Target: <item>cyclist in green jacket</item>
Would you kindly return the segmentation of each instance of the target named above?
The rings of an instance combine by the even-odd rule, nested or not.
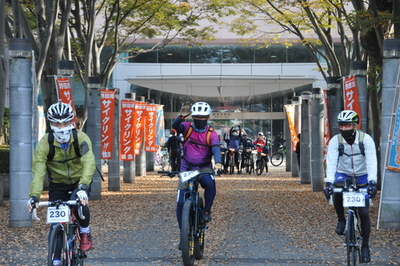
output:
[[[90,219],[90,214],[88,206],[88,198],[93,175],[96,168],[95,157],[92,151],[92,144],[88,135],[81,131],[75,129],[72,123],[74,116],[74,112],[72,108],[69,104],[59,102],[50,106],[47,113],[47,117],[50,123],[51,131],[44,136],[38,143],[35,149],[33,157],[32,168],[33,177],[30,185],[29,198],[29,212],[32,208],[32,204],[38,203],[43,190],[43,184],[44,178],[47,172],[49,183],[49,200],[52,201],[60,199],[65,201],[71,198],[71,190],[74,198],[79,198],[83,205],[83,213],[86,219],[82,220],[76,214],[81,226],[81,250],[85,252],[91,249],[92,243],[89,225]],[[51,153],[53,149],[53,158],[49,158]],[[78,142],[78,146],[74,146],[74,141]],[[54,135],[49,138],[50,133]]]

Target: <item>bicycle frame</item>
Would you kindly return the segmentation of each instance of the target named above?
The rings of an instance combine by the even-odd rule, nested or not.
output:
[[[358,208],[366,206],[365,198],[365,194],[368,193],[367,189],[358,187],[356,182],[357,178],[353,176],[349,185],[347,180],[342,188],[334,188],[333,191],[335,193],[342,193],[343,197],[343,204],[347,209],[347,215],[345,233],[345,241],[344,245],[347,249],[347,265],[356,265],[358,261],[361,264],[361,248],[362,234],[358,220]],[[358,194],[350,194],[347,196],[343,192],[354,193]]]
[[[79,265],[83,265],[83,260],[87,257],[85,253],[78,249],[78,241],[80,241],[79,222],[76,220],[74,210],[75,206],[79,206],[78,209],[78,214],[82,219],[86,218],[83,215],[79,199],[76,200],[62,201],[61,200],[53,201],[39,202],[38,206],[56,207],[57,210],[60,205],[68,206],[69,210],[69,214],[68,221],[62,221],[54,223],[51,223],[51,226],[49,238],[49,244],[48,265],[53,265],[53,260],[54,258],[52,253],[53,251],[51,246],[52,244],[52,237],[58,230],[62,233],[63,243],[60,247],[56,245],[57,247],[61,248],[60,254],[60,258],[66,261],[61,265],[73,265],[71,266]],[[38,218],[36,208],[32,210],[32,219],[38,221],[41,219]],[[60,214],[53,214],[56,216],[58,215],[63,216],[60,210]]]

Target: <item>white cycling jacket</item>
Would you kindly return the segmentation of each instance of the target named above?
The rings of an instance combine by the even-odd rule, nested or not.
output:
[[[334,183],[335,174],[336,172],[345,174],[349,176],[357,175],[358,176],[368,174],[368,181],[373,181],[377,182],[377,160],[375,144],[371,136],[365,133],[363,142],[365,150],[365,156],[360,154],[359,143],[359,131],[357,131],[355,141],[352,145],[348,144],[345,139],[343,139],[344,151],[345,155],[339,156],[339,137],[338,139],[339,134],[334,136],[330,141],[328,146],[327,159],[326,182]],[[353,155],[355,156],[348,156]]]

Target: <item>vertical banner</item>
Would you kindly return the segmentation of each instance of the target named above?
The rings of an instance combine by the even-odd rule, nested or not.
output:
[[[390,125],[390,131],[387,156],[386,159],[386,169],[397,171],[400,171],[400,70],[397,78],[396,95],[395,103],[393,107],[393,114]]]
[[[295,106],[291,104],[292,105],[285,105],[286,112],[287,118],[288,123],[291,135],[291,143],[293,152],[297,151],[296,150],[296,145],[299,140],[297,134],[295,127],[295,121],[294,117],[295,113]]]
[[[145,145],[145,151],[150,152],[155,152],[157,151],[156,140],[156,105],[154,104],[149,104],[146,106],[145,125],[145,139],[144,137]]]
[[[111,159],[112,157],[113,144],[114,134],[114,123],[115,101],[115,90],[111,90],[101,89],[101,148],[101,159]]]
[[[73,123],[75,127],[77,126],[76,111],[75,109],[73,97],[71,85],[70,81],[71,79],[70,77],[60,76],[55,76],[55,81],[57,89],[57,94],[59,101],[69,104],[73,109],[75,113],[74,120],[73,118]]]
[[[326,161],[327,151],[328,145],[331,137],[330,130],[329,114],[328,103],[328,97],[327,90],[323,90],[324,108],[325,119],[324,130],[324,153],[324,161]]]
[[[135,104],[134,125],[134,149],[135,155],[139,155],[143,140],[145,125],[145,115],[147,103],[145,102],[136,102]]]
[[[132,100],[121,100],[120,123],[120,159],[124,161],[133,161],[134,159],[134,116],[135,102]]]
[[[165,144],[166,140],[165,139],[165,131],[164,120],[163,105],[157,105],[156,114],[156,145],[157,145],[161,146]]]
[[[362,116],[359,101],[357,84],[356,83],[356,77],[354,76],[350,76],[346,78],[345,78],[343,82],[344,94],[343,92],[344,98],[344,109],[347,110],[352,110],[356,112],[359,116],[359,127],[361,127]]]

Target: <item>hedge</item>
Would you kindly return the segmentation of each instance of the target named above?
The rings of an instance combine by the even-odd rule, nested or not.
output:
[[[0,174],[3,173],[9,173],[10,171],[10,150],[9,145],[0,145]]]

